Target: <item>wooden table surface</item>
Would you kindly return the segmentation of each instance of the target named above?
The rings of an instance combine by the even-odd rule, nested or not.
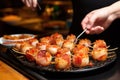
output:
[[[0,59],[0,80],[29,80],[29,79],[14,69],[2,61]]]

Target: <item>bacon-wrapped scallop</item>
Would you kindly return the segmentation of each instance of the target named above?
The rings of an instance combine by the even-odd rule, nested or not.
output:
[[[52,59],[52,55],[48,52],[44,50],[40,50],[37,54],[36,58],[35,59],[36,63],[41,66],[49,66],[51,63]]]
[[[70,53],[69,49],[65,48],[61,49],[60,49],[55,56],[55,66],[57,70],[65,70],[70,69],[71,65],[71,51]]]
[[[99,40],[101,39],[97,40],[94,42],[93,49],[91,53],[91,55],[93,58],[94,59],[100,61],[105,61],[107,59],[108,55],[108,51],[106,42],[103,40]]]
[[[30,49],[31,48],[32,48],[34,47],[30,44],[26,42],[22,43],[18,46],[20,47],[19,51],[24,54],[26,53],[26,51]]]
[[[50,36],[45,36],[47,37],[43,37],[39,39],[39,42],[44,43],[51,44],[51,40],[52,40]]]
[[[105,61],[106,60],[108,56],[108,52],[107,48],[96,48],[98,49],[94,49],[91,53],[92,58],[99,61]]]
[[[107,48],[107,45],[105,41],[103,40],[99,40],[101,39],[97,40],[96,40],[93,45],[93,49],[103,48]]]
[[[36,44],[39,43],[38,39],[34,38],[29,40],[28,39],[28,44],[29,42],[32,46],[36,47]]]
[[[57,38],[62,39],[63,39],[63,38],[62,34],[55,32],[57,33],[52,34],[50,37],[53,39],[59,39]]]
[[[76,38],[76,36],[72,34],[71,34],[67,36],[66,39],[67,40],[71,42],[74,42]]]
[[[76,47],[73,49],[73,53],[72,62],[73,66],[78,67],[82,67],[90,65],[89,64],[89,57],[88,53],[89,51],[88,47],[81,45],[81,47]]]
[[[61,47],[66,48],[68,48],[71,52],[72,50],[75,46],[74,42],[72,42],[68,40],[64,40],[63,46]]]
[[[88,54],[90,49],[88,49],[90,48],[83,45],[77,44],[79,45],[75,45],[77,46],[72,50],[74,54],[82,53],[87,54]]]
[[[27,50],[25,55],[28,60],[31,61],[35,61],[35,59],[39,51],[39,49],[34,47],[35,48],[29,48],[31,49]]]
[[[87,55],[83,55],[83,53],[79,54],[77,54],[73,55],[72,60],[73,66],[76,67],[84,67],[89,65],[89,56]]]
[[[91,46],[91,41],[90,40],[86,38],[87,39],[80,39],[78,44],[81,45],[83,45],[87,47]]]
[[[49,46],[49,44],[44,42],[40,42],[36,44],[36,48],[40,49],[41,50],[46,50],[48,44]]]
[[[64,41],[64,39],[62,35],[63,34],[55,33],[50,36],[52,40],[51,39],[51,44],[60,46],[61,48]]]
[[[56,45],[47,45],[47,46],[46,50],[52,54],[53,55],[55,55],[58,51],[60,48],[60,46]]]

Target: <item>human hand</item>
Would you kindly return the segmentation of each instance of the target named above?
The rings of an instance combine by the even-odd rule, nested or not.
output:
[[[24,2],[26,6],[29,7],[33,8],[37,7],[37,0],[22,0],[23,4]]]
[[[107,7],[99,9],[98,9],[91,12],[86,15],[82,22],[81,21],[82,27],[83,29],[87,28],[87,29],[86,33],[89,34],[100,34],[101,33],[108,28],[115,18],[113,14],[110,14],[110,13]]]

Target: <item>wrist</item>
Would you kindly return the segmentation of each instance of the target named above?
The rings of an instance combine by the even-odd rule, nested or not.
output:
[[[117,2],[107,7],[109,8],[106,10],[108,10],[110,15],[115,19],[120,18],[120,1]]]

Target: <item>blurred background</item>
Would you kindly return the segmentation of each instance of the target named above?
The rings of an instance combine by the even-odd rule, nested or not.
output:
[[[23,4],[21,0],[1,0],[0,3],[0,36],[2,36],[6,34],[10,34],[25,33],[29,33],[43,35],[51,34],[55,32],[58,32],[64,34],[62,35],[66,35],[68,32],[71,25],[72,19],[73,10],[72,9],[72,4],[70,0],[39,0],[38,2],[41,8],[40,10],[39,7],[33,9],[26,7],[24,3]]]

